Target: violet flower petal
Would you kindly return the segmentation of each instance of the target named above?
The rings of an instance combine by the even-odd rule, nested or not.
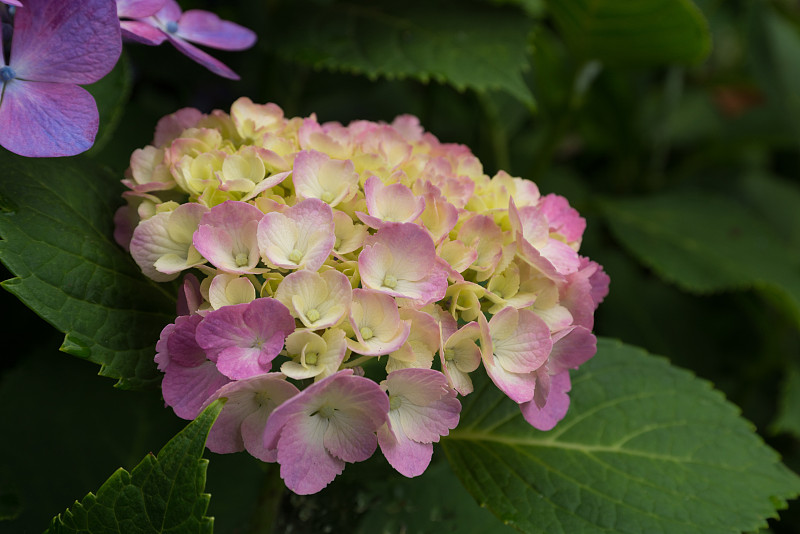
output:
[[[214,58],[210,55],[180,38],[167,34],[169,41],[181,52],[212,72],[220,76],[234,80],[239,80],[240,78],[235,72],[220,61]]]
[[[147,45],[154,46],[162,44],[167,38],[166,34],[162,31],[154,26],[144,21],[132,20],[126,20],[120,22],[121,33],[123,38]]]
[[[85,84],[92,83],[103,77],[114,67],[121,52],[120,24],[117,18],[115,1],[111,0],[28,0],[24,9],[18,10],[15,16],[10,63],[20,80]]]
[[[173,21],[177,22],[182,14],[182,11],[178,3],[174,0],[166,0],[161,10],[156,13],[155,16],[159,21],[164,22]]]
[[[198,44],[222,50],[236,51],[250,48],[255,43],[257,38],[254,32],[244,27],[229,21],[220,19],[216,14],[207,11],[197,10],[189,10],[182,15],[178,22],[178,28],[176,36]]]
[[[128,18],[139,19],[154,15],[164,7],[166,0],[116,0],[117,8],[117,14],[119,18]]]
[[[98,129],[99,119],[97,108],[93,98],[86,90],[75,85],[56,83],[45,84],[14,79],[6,83],[0,113],[0,124],[13,126],[0,128],[0,145],[12,152],[27,157],[47,157],[70,156],[83,152],[92,146]]]

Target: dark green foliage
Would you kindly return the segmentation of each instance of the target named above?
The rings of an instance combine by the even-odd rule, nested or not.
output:
[[[14,294],[43,318],[65,334],[62,350],[101,365],[100,374],[117,379],[121,387],[138,388],[156,385],[159,379],[153,360],[155,343],[162,327],[174,319],[175,293],[167,286],[159,286],[145,279],[129,255],[113,240],[114,214],[122,188],[115,177],[104,168],[82,158],[63,160],[27,159],[3,151],[0,155],[3,177],[0,181],[0,238],[0,259],[16,277],[2,283],[3,287]]]
[[[527,533],[673,532],[707,534],[749,531],[764,526],[764,518],[773,514],[774,506],[785,507],[785,500],[800,493],[800,478],[780,463],[776,453],[764,445],[749,423],[739,417],[739,410],[707,383],[642,351],[615,341],[600,340],[597,356],[573,375],[570,413],[553,431],[541,432],[529,427],[518,408],[485,378],[465,403],[459,428],[442,442],[452,466],[477,501],[514,526]]]
[[[205,516],[211,495],[203,493],[208,461],[202,459],[206,437],[224,404],[220,400],[210,406],[163,447],[157,456],[149,454],[129,473],[120,467],[95,494],[90,493],[65,512],[54,518],[47,533],[123,534],[134,533],[187,533],[210,534],[213,530],[213,519]]]

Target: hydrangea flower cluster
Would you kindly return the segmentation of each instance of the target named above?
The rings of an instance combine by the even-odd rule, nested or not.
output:
[[[541,194],[534,183],[500,172],[489,178],[478,160],[465,146],[441,143],[411,116],[400,116],[390,124],[362,121],[320,124],[315,117],[288,119],[275,104],[259,105],[243,97],[233,104],[230,114],[183,109],[159,121],[153,144],[135,151],[125,179],[127,205],[117,213],[117,237],[150,279],[169,282],[185,272],[177,320],[162,331],[155,360],[163,373],[163,397],[179,417],[191,419],[216,398],[228,399],[206,443],[213,452],[246,451],[263,461],[278,462],[287,487],[302,495],[322,490],[348,463],[368,459],[378,447],[392,466],[406,477],[422,474],[431,460],[432,444],[457,426],[461,407],[458,397],[473,392],[472,374],[482,367],[495,385],[519,406],[525,419],[537,429],[549,430],[567,413],[570,372],[594,355],[593,312],[608,290],[608,278],[599,265],[577,254],[586,223],[562,196]]]

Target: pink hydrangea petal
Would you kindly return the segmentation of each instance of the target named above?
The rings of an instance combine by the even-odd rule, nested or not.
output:
[[[218,398],[228,398],[222,411],[213,426],[206,443],[210,450],[220,453],[236,452],[246,448],[252,455],[264,461],[276,461],[276,451],[266,449],[263,444],[263,434],[269,414],[279,405],[300,391],[292,384],[285,381],[284,376],[279,373],[269,373],[230,383],[219,389],[206,405]]]
[[[265,462],[277,462],[277,449],[269,449],[264,446],[263,437],[265,427],[270,414],[264,410],[259,410],[250,414],[242,421],[241,428],[241,435],[245,449],[253,456]]]
[[[542,408],[545,407],[551,388],[551,376],[549,373],[549,366],[546,365],[536,371],[536,382],[533,401],[538,408]]]
[[[183,108],[173,113],[165,116],[160,119],[156,126],[153,144],[157,147],[161,147],[174,140],[186,129],[196,126],[205,115],[195,108]]]
[[[377,447],[377,439],[374,433],[376,429],[375,424],[361,413],[337,413],[335,417],[330,418],[324,437],[324,443],[327,450],[334,456],[347,462],[354,462],[366,460],[373,454]],[[377,398],[377,390],[374,390],[373,398]],[[352,403],[356,404],[358,401],[354,399]],[[366,398],[364,402],[370,402]]]
[[[551,430],[566,414],[569,408],[570,400],[567,392],[572,388],[568,371],[564,371],[551,377],[551,388],[544,408],[539,408],[534,401],[524,403],[520,406],[523,416],[529,424],[538,429],[544,431]]]
[[[178,30],[176,35],[192,42],[222,50],[243,50],[253,46],[257,38],[254,32],[233,22],[220,19],[216,14],[201,10],[190,10],[182,14],[178,22]]]
[[[530,310],[517,310],[512,307],[506,307],[492,317],[488,324],[492,336],[493,350],[498,363],[509,372],[520,373],[526,373],[536,370],[546,362],[552,348],[552,343],[549,329],[544,321]]]
[[[199,325],[197,329],[197,342],[207,352],[209,359],[216,362],[220,372],[233,379],[239,380],[270,371],[271,362],[281,350],[285,339],[295,328],[294,320],[285,306],[275,299],[267,298],[260,298],[248,303],[223,307],[208,314]]]
[[[124,20],[120,22],[121,34],[123,38],[143,44],[153,46],[157,46],[164,42],[167,38],[166,34],[160,29],[145,21],[133,20]]]
[[[487,374],[494,384],[510,398],[519,404],[533,399],[536,382],[535,373],[513,373],[506,370],[499,364],[493,352],[494,350],[489,325],[483,314],[478,313],[478,322],[480,327],[481,353],[483,363]]]
[[[596,351],[596,337],[587,329],[581,326],[574,326],[559,333],[554,339],[553,349],[550,356],[548,364],[550,371],[555,374],[568,369],[576,369],[595,355]]]
[[[583,269],[591,270],[592,268],[596,269],[589,275],[589,280],[591,288],[590,294],[594,304],[595,310],[608,294],[609,290],[610,278],[599,264],[589,261],[585,257],[581,260],[587,263],[581,268]]]
[[[373,228],[381,228],[390,224],[412,222],[425,210],[425,200],[421,197],[416,197],[408,187],[400,183],[384,185],[381,179],[376,176],[372,176],[365,181],[364,190],[369,216],[360,212],[355,213],[364,223]]]
[[[115,3],[107,0],[28,0],[24,8],[17,11],[15,15],[10,64],[20,78],[31,81],[76,84],[86,84],[95,82],[104,76],[114,67],[121,52],[121,38]],[[58,106],[52,106],[54,112],[60,111]]]
[[[419,443],[410,439],[402,433],[402,429],[394,431],[387,424],[378,430],[378,443],[384,456],[393,468],[406,477],[413,477],[421,475],[427,468],[432,458],[433,448],[432,443]]]
[[[373,451],[377,445],[376,430],[385,423],[389,406],[388,398],[374,381],[355,375],[350,368],[339,372],[309,386],[299,394],[291,398],[275,409],[268,421],[264,433],[264,448],[278,450],[277,460],[281,465],[281,475],[289,488],[298,493],[314,493],[324,487],[344,469],[344,461],[338,458],[365,459],[366,452]]]
[[[260,255],[258,247],[257,230],[258,224],[264,214],[256,207],[245,202],[233,201],[227,201],[214,207],[208,212],[203,215],[197,230],[194,234],[193,241],[195,248],[211,263],[216,267],[226,272],[244,274],[257,272],[256,267],[260,259]],[[237,264],[235,256],[239,252],[247,255],[247,263],[241,266]]]
[[[191,236],[196,229],[203,214],[209,209],[195,202],[181,205],[172,212],[159,213],[139,223],[134,230],[130,246],[131,255],[146,276],[156,281],[168,281],[174,279],[180,271],[206,262],[196,251],[191,244]],[[177,240],[172,235],[177,234]]]
[[[512,231],[516,234],[521,234],[525,240],[538,249],[546,243],[549,237],[549,231],[548,222],[545,216],[538,207],[531,206],[527,206],[517,209],[513,198],[509,198],[509,204],[508,213]]]
[[[458,423],[461,406],[453,390],[448,386],[446,378],[441,372],[431,369],[406,368],[390,372],[384,384],[390,397],[397,396],[401,398],[400,405],[397,409],[390,410],[389,415],[392,430],[402,429],[402,433],[417,442],[438,442],[440,437],[449,433]]]
[[[555,268],[559,274],[566,275],[576,272],[580,267],[580,258],[576,251],[567,244],[555,239],[549,239],[546,245],[540,249],[541,255],[549,261]]]
[[[204,300],[200,291],[200,284],[198,280],[192,273],[185,275],[181,289],[178,295],[177,308],[178,315],[185,315],[194,314],[202,304]]]
[[[193,367],[201,365],[207,361],[207,356],[204,350],[198,344],[196,340],[196,329],[202,319],[198,314],[189,316],[179,316],[171,329],[165,328],[162,332],[157,350],[168,353],[168,362],[187,367]],[[159,357],[157,353],[157,363]]]
[[[586,220],[580,216],[578,212],[570,206],[566,198],[553,194],[549,194],[542,198],[539,207],[541,211],[548,221],[550,231],[561,234],[569,242],[579,242],[586,227]]]
[[[240,79],[239,75],[223,63],[195,46],[180,38],[167,34],[169,41],[181,52],[212,72],[218,75],[229,79],[236,80]]]
[[[316,493],[326,487],[335,477],[343,472],[346,462],[335,457],[328,452],[323,444],[323,438],[327,425],[327,421],[314,417],[301,418],[284,428],[280,435],[277,447],[277,460],[280,464],[280,474],[289,489],[298,494],[303,495]]]
[[[359,270],[364,287],[394,296],[412,299],[418,307],[440,300],[447,290],[447,271],[437,259],[434,243],[429,234],[419,226],[410,222],[384,227],[368,240],[358,257]],[[387,280],[390,276],[392,280],[387,286]]]
[[[282,213],[275,212],[267,213],[259,223],[257,232],[259,248],[263,256],[277,266],[289,269],[304,268],[316,272],[332,252],[336,237],[334,232],[333,213],[329,205],[319,199],[311,198],[302,201],[287,209]],[[303,254],[299,264],[289,257],[294,247]]]
[[[99,117],[95,101],[87,91],[75,85],[56,83],[41,83],[14,79],[4,84],[4,92],[0,109],[0,124],[15,126],[0,128],[0,145],[12,152],[27,157],[51,157],[70,156],[86,151],[92,146],[98,129]],[[27,7],[19,11],[28,11]]]
[[[116,0],[117,6],[117,14],[119,18],[141,18],[148,17],[155,14],[164,7],[166,0]]]
[[[219,372],[213,362],[208,361],[196,367],[185,367],[178,365],[173,365],[167,368],[162,383],[162,394],[167,405],[171,406],[177,415],[184,419],[192,420],[199,414],[204,403],[221,387],[231,381]]]

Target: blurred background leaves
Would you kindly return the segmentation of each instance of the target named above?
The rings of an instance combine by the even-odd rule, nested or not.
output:
[[[121,178],[133,150],[150,143],[157,119],[184,106],[227,109],[238,96],[279,104],[289,116],[316,113],[320,121],[389,120],[409,112],[442,141],[468,144],[491,175],[499,169],[536,181],[543,193],[562,193],[590,221],[581,252],[604,265],[612,280],[611,293],[597,312],[595,331],[662,355],[717,385],[793,470],[800,471],[800,332],[797,315],[800,271],[800,5],[790,0],[640,1],[641,12],[615,2],[512,0],[413,3],[407,11],[389,2],[290,1],[182,0],[181,7],[206,9],[256,30],[261,40],[253,50],[237,53],[213,52],[241,75],[241,82],[221,80],[168,47],[126,46],[127,63],[94,91],[102,112],[101,140],[89,156],[109,168],[108,181]],[[7,343],[0,369],[0,391],[6,428],[0,464],[0,520],[18,530],[42,531],[51,517],[100,484],[120,465],[130,470],[146,452],[158,450],[182,424],[150,393],[111,389],[112,381],[94,377],[96,366],[55,353],[62,337],[8,293],[2,292],[3,335]],[[344,519],[336,515],[347,503],[372,503],[378,494],[422,495],[414,483],[386,473],[391,489],[367,490],[348,485],[362,472],[352,465],[321,499],[289,497],[272,503],[274,475],[244,455],[213,456],[209,465],[207,485],[217,532],[249,532],[278,516],[297,533],[357,521],[373,526],[366,504]],[[800,530],[800,509],[794,501],[769,528],[775,534]],[[466,495],[452,476],[434,465],[430,483]],[[387,531],[399,532],[409,519],[400,513],[388,516]],[[375,506],[418,507],[412,496]],[[7,198],[0,207],[9,210],[17,199]],[[45,452],[46,461],[26,461]],[[122,201],[110,200],[110,213]]]

